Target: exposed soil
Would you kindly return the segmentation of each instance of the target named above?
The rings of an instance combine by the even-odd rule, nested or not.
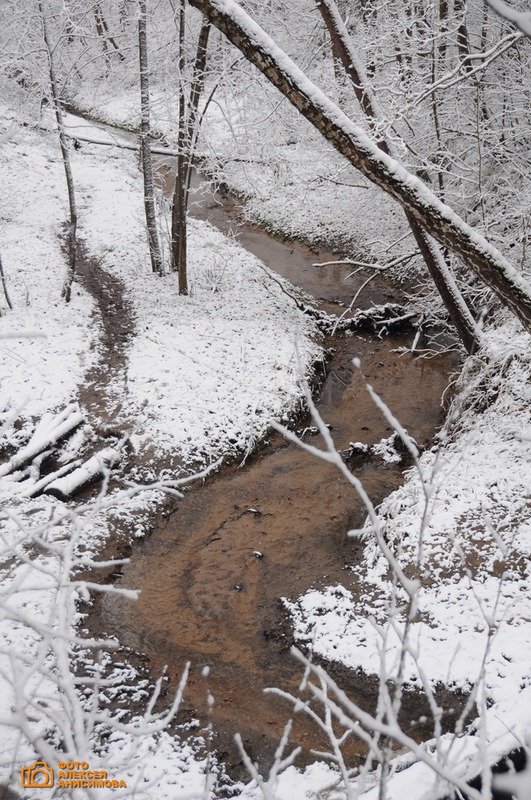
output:
[[[104,438],[114,435],[120,438],[126,432],[126,425],[120,421],[120,415],[127,392],[127,345],[134,332],[135,322],[132,307],[127,297],[124,285],[117,277],[104,270],[98,262],[87,254],[82,244],[79,244],[76,259],[77,271],[76,277],[95,300],[98,308],[98,320],[103,328],[98,343],[98,359],[85,377],[84,383],[79,387],[79,401],[82,408],[86,411],[89,422],[94,426],[97,433]]]
[[[253,759],[264,769],[270,762],[291,707],[286,702],[262,691],[271,685],[296,693],[301,674],[289,651],[291,636],[281,601],[283,596],[293,599],[309,588],[339,583],[357,592],[360,547],[345,537],[347,529],[361,525],[366,513],[352,490],[334,469],[276,437],[273,446],[263,448],[241,469],[232,468],[186,496],[155,520],[150,537],[134,545],[118,585],[142,589],[139,602],[133,604],[111,594],[98,601],[91,614],[93,630],[117,635],[124,646],[146,655],[155,673],[167,665],[170,682],[175,685],[187,660],[193,665],[187,689],[185,715],[198,717],[202,726],[212,719],[216,731],[215,744],[237,777],[240,759],[233,742],[234,733],[239,730]],[[442,420],[441,398],[456,358],[447,354],[427,360],[398,354],[397,349],[407,347],[408,339],[353,336],[328,340],[335,350],[318,405],[341,450],[357,439],[371,445],[392,433],[386,419],[375,409],[365,388],[365,378],[388,401],[393,411],[421,446],[428,445]],[[349,266],[315,268],[314,261],[334,260],[332,255],[296,244],[286,245],[250,225],[238,226],[219,198],[206,194],[192,209],[193,214],[208,219],[226,232],[233,231],[239,240],[269,266],[321,299],[321,308],[341,313],[337,302],[348,302],[358,286],[346,279]],[[109,357],[118,359],[111,368],[95,369],[85,402],[110,421],[114,415],[111,404],[120,400],[105,394],[104,380],[122,370],[127,331],[119,317],[132,319],[119,284],[103,284],[95,265],[84,278],[101,300],[109,289],[108,307],[100,306],[103,317],[110,313],[105,329]],[[376,505],[403,480],[401,467],[360,460],[355,470]],[[364,707],[374,707],[377,690],[376,678],[336,668],[335,675],[351,696]],[[310,758],[310,749],[326,747],[314,725],[299,714],[290,739],[304,747],[302,761]],[[418,721],[428,710],[417,693],[405,694],[404,718],[419,735],[430,735]],[[363,297],[365,305],[399,299],[394,288],[379,280]],[[207,691],[215,695],[215,706],[209,717],[206,706]],[[355,762],[362,750],[355,743],[350,745],[349,757]],[[115,324],[119,324],[122,348],[115,348]],[[363,375],[351,365],[353,356],[361,358]],[[211,667],[208,680],[201,675],[204,666]],[[317,437],[311,443],[323,446]]]
[[[231,745],[232,735],[239,730],[261,765],[270,758],[289,712],[287,704],[261,692],[264,687],[276,686],[295,692],[301,676],[288,651],[290,641],[279,597],[294,599],[309,588],[340,583],[357,593],[357,570],[345,570],[345,565],[356,565],[362,557],[357,544],[345,537],[346,530],[361,525],[366,514],[354,492],[334,469],[291,445],[263,452],[249,466],[211,482],[206,488],[191,492],[163,522],[159,521],[150,537],[134,547],[119,586],[141,588],[140,600],[133,605],[110,594],[104,598],[102,611],[105,630],[118,635],[123,644],[147,654],[156,670],[168,664],[170,678],[177,680],[187,659],[194,665],[186,699],[204,722],[206,686],[199,674],[205,665],[210,665],[209,690],[217,699],[212,718],[220,735],[217,742],[233,762],[239,760]],[[371,344],[376,350],[364,356],[364,366],[376,388],[387,393],[394,383],[393,409],[418,441],[426,444],[440,418],[439,399],[447,381],[443,364],[396,358],[390,342]],[[347,353],[340,364],[335,363],[335,372],[348,381],[339,403],[330,400],[341,390],[334,375],[328,380],[320,407],[341,448],[353,439],[372,443],[391,433],[386,421],[374,411],[359,375],[349,368]],[[403,481],[398,467],[369,462],[360,464],[356,471],[376,504]],[[324,746],[310,723],[303,722],[294,728],[293,740],[309,748]],[[375,693],[367,690],[371,681],[358,674],[354,686],[343,676],[342,684],[362,703]],[[415,695],[406,712],[411,721],[426,712]],[[356,352],[368,344],[360,342]]]
[[[296,693],[302,673],[290,654],[292,639],[281,598],[294,599],[309,588],[339,583],[357,593],[361,547],[345,535],[348,529],[361,526],[366,512],[352,490],[335,470],[275,435],[268,446],[262,445],[241,470],[235,464],[160,512],[149,537],[132,545],[114,543],[116,553],[126,545],[131,561],[116,578],[120,586],[142,589],[136,604],[109,593],[97,599],[87,620],[93,633],[115,634],[125,648],[132,648],[155,675],[167,664],[170,683],[175,687],[186,660],[192,663],[182,719],[198,718],[202,727],[212,720],[215,730],[214,744],[236,778],[244,775],[233,738],[238,730],[252,758],[267,769],[291,709],[287,702],[262,691],[268,686]],[[387,420],[377,411],[367,393],[364,381],[370,382],[421,446],[429,445],[443,418],[441,400],[457,358],[445,353],[428,360],[396,352],[409,346],[407,335],[384,338],[354,335],[327,339],[327,346],[335,348],[317,405],[341,450],[355,440],[371,445],[392,433]],[[320,309],[341,314],[364,278],[349,279],[349,265],[315,267],[314,263],[336,260],[332,254],[274,238],[255,226],[238,222],[238,207],[235,201],[198,189],[190,212],[234,236],[269,267],[319,299]],[[124,434],[127,425],[120,421],[121,404],[126,394],[126,350],[135,323],[121,283],[80,252],[78,275],[97,301],[104,328],[98,362],[88,375],[79,399],[102,436]],[[403,481],[401,467],[358,458],[353,467],[376,505]],[[378,678],[331,665],[332,675],[356,702],[369,709],[376,705]],[[402,724],[414,734],[426,738],[431,732],[420,719],[430,715],[423,697],[406,691]],[[315,725],[299,713],[290,740],[304,747],[299,763],[312,759],[311,749],[327,749]],[[396,289],[378,278],[363,294],[358,306],[401,301]],[[159,160],[160,179],[171,190],[172,162]],[[351,765],[361,756],[362,749],[354,742],[346,748]],[[444,707],[458,711],[461,700],[446,693]],[[207,712],[207,692],[215,697],[214,710]],[[353,367],[352,358],[362,359],[362,373]],[[310,442],[323,446],[318,436]],[[208,678],[201,671],[210,666]]]

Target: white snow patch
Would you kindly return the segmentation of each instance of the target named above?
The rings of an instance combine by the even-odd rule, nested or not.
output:
[[[531,412],[531,369],[529,339],[512,320],[490,335],[489,367],[477,374],[465,369],[462,392],[468,395],[468,409],[454,420],[459,435],[442,436],[439,451],[427,452],[420,459],[420,471],[410,470],[403,486],[391,494],[379,509],[384,535],[403,568],[418,567],[422,582],[418,597],[418,614],[410,624],[404,667],[404,681],[420,689],[423,674],[432,686],[439,684],[468,690],[477,680],[483,685],[491,705],[486,716],[488,752],[491,762],[531,736],[531,714],[524,699],[531,687],[527,655],[531,646],[531,601],[528,590],[531,549],[530,457],[527,437]],[[296,640],[323,658],[379,675],[383,667],[388,678],[397,679],[406,620],[401,611],[389,616],[393,591],[387,564],[368,531],[364,562],[355,566],[356,577],[363,582],[359,596],[341,586],[310,591],[293,603],[286,603],[293,620]],[[468,777],[481,765],[479,736],[468,761]],[[474,401],[486,401],[486,407],[479,413]]]

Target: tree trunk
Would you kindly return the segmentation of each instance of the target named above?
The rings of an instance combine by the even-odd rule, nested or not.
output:
[[[49,34],[45,9],[43,0],[38,0],[38,8],[41,20],[44,41],[48,59],[50,87],[58,130],[59,140],[67,187],[69,204],[68,247],[68,268],[62,290],[62,295],[67,303],[71,300],[71,288],[75,273],[76,263],[77,237],[77,213],[74,184],[68,146],[68,138],[65,129],[55,69],[52,46]]]
[[[138,40],[140,75],[141,112],[140,139],[140,148],[144,187],[144,203],[148,241],[152,270],[162,276],[163,270],[163,265],[157,226],[154,193],[154,181],[149,138],[150,134],[150,116],[149,79],[147,45],[146,0],[138,0]]]
[[[7,305],[10,310],[13,310],[13,306],[8,292],[7,286],[2,260],[0,254],[0,278],[2,285],[4,295]]]
[[[192,78],[192,82],[188,104],[188,118],[187,127],[188,151],[188,158],[186,188],[186,207],[188,204],[188,197],[193,161],[194,148],[197,135],[199,102],[204,90],[207,52],[208,43],[211,26],[208,20],[204,19],[200,31],[194,64]]]
[[[466,0],[454,0],[454,15],[459,18],[459,23],[457,31],[457,46],[458,52],[462,60],[462,69],[467,72],[471,70],[473,65],[470,59],[471,54],[466,17]]]
[[[110,33],[108,26],[102,11],[100,3],[96,3],[93,9],[96,27],[96,31],[102,40],[105,59],[109,67],[110,65],[110,61],[108,43],[110,43],[114,49],[115,53],[118,57],[120,61],[125,61],[124,56],[121,51],[115,40]]]
[[[185,0],[180,0],[179,13],[179,52],[178,56],[179,74],[179,80],[177,168],[172,206],[172,269],[178,273],[178,279],[179,295],[188,295],[187,266],[187,231],[186,227],[188,154],[189,150],[188,133],[186,118],[186,105],[184,79],[185,71],[185,43],[184,39],[185,27]]]
[[[194,63],[189,101],[188,138],[190,143],[192,142],[195,130],[195,123],[197,118],[199,101],[204,89],[206,64],[208,43],[211,27],[210,22],[205,19],[202,24],[198,40],[196,55]]]
[[[184,0],[181,0],[179,15],[179,75],[180,79],[179,96],[178,145],[176,178],[172,206],[172,269],[178,273],[179,294],[188,295],[187,266],[187,213],[195,143],[197,134],[199,101],[203,91],[208,42],[211,25],[208,20],[204,20],[200,31],[192,75],[192,80],[188,102],[186,103],[184,82],[185,64],[185,44],[184,40],[185,20],[185,11]]]
[[[468,353],[472,353],[479,345],[476,323],[457,285],[436,244],[430,240],[426,233],[406,208],[406,216],[425,263],[465,347]],[[329,34],[332,44],[333,55],[341,64],[350,80],[359,103],[365,116],[373,129],[379,120],[377,105],[362,68],[351,46],[350,38],[333,0],[315,0]],[[383,152],[396,158],[396,152],[391,142],[381,139],[377,144]]]
[[[419,179],[382,151],[319,89],[236,3],[225,0],[190,0],[191,5],[199,9],[268,79],[356,169],[400,203],[417,223],[424,227],[441,244],[457,254],[472,271],[494,291],[504,305],[518,317],[529,332],[531,332],[531,287],[500,252],[469,226],[450,208],[439,200]]]
[[[63,476],[57,476],[56,479],[48,483],[44,489],[44,493],[55,497],[61,500],[65,500],[71,497],[81,489],[96,480],[97,478],[105,476],[119,459],[120,455],[119,451],[112,448],[105,448],[93,456],[80,466]]]
[[[440,41],[438,46],[439,66],[441,70],[444,70],[445,66],[447,47],[448,43],[447,39],[448,31],[448,0],[439,0],[439,29]]]

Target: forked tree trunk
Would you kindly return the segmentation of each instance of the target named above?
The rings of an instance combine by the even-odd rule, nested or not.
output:
[[[503,304],[515,314],[529,332],[531,332],[531,286],[502,255],[499,251],[468,225],[449,207],[442,202],[419,179],[382,151],[318,88],[238,5],[230,0],[188,0],[192,5],[200,10],[268,79],[321,134],[329,142],[361,173],[395,199],[405,208],[415,221],[429,231],[430,236],[452,251],[487,285],[493,290]]]
[[[46,11],[44,5],[44,0],[38,0],[38,8],[41,20],[44,42],[48,60],[50,88],[58,130],[59,140],[67,187],[69,206],[69,218],[67,242],[68,250],[68,268],[62,290],[62,295],[67,303],[71,300],[71,289],[76,267],[77,233],[77,213],[74,184],[68,145],[68,137],[65,130],[53,55],[53,49],[49,34]]]
[[[162,276],[163,265],[156,218],[154,180],[149,138],[150,134],[150,113],[149,80],[147,44],[146,0],[138,0],[138,41],[140,77],[141,111],[140,140],[140,149],[144,187],[144,203],[148,241],[152,270]]]
[[[124,57],[120,49],[112,35],[110,33],[106,20],[101,7],[101,3],[97,2],[93,7],[93,11],[95,20],[96,30],[102,41],[104,54],[107,65],[110,66],[109,43],[114,48],[114,52],[118,57],[120,61],[124,61]]]
[[[448,312],[468,353],[472,353],[479,346],[479,337],[475,321],[437,245],[431,240],[412,214],[406,209],[406,216],[410,227],[429,272]],[[363,112],[372,127],[380,120],[376,102],[362,68],[352,47],[348,32],[340,16],[334,0],[314,0],[327,28],[331,41],[334,58],[340,62],[352,85]],[[391,142],[381,138],[377,144],[383,152],[397,159],[397,154]]]
[[[188,295],[187,260],[187,213],[196,133],[197,129],[199,101],[203,91],[207,49],[210,30],[210,24],[206,19],[201,26],[192,76],[192,81],[188,103],[186,100],[184,83],[185,65],[185,0],[180,0],[179,17],[179,76],[180,80],[178,114],[178,148],[176,177],[172,205],[172,269],[178,273],[179,294]]]
[[[193,159],[193,154],[198,131],[199,107],[199,102],[204,90],[206,65],[208,43],[211,27],[210,22],[206,19],[204,19],[200,30],[193,70],[191,87],[188,105],[188,118],[187,127],[188,153],[187,192],[189,188]]]

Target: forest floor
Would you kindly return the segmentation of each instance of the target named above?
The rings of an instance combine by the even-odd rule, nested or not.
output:
[[[286,420],[299,406],[302,385],[294,341],[306,376],[320,355],[315,327],[249,254],[203,223],[191,222],[193,296],[184,302],[169,281],[149,274],[143,233],[140,183],[133,155],[118,150],[103,156],[90,144],[75,154],[75,176],[83,198],[81,237],[84,243],[83,280],[77,284],[69,307],[59,300],[64,266],[58,232],[65,218],[61,166],[52,133],[23,129],[5,108],[3,141],[2,254],[15,311],[0,317],[2,380],[0,390],[4,444],[7,453],[27,441],[37,420],[79,398],[87,417],[81,433],[65,447],[58,460],[77,452],[85,454],[105,438],[118,447],[127,437],[141,481],[160,479],[160,464],[185,476],[202,460],[205,467],[223,456],[251,451],[273,418]],[[488,332],[486,350],[467,362],[456,388],[453,411],[434,448],[423,454],[401,488],[393,492],[378,510],[404,567],[419,570],[423,579],[418,601],[419,616],[411,627],[404,677],[411,687],[446,685],[467,692],[479,684],[478,706],[485,711],[482,724],[451,744],[451,767],[467,778],[529,738],[531,716],[525,713],[531,680],[526,655],[531,644],[531,609],[527,591],[530,550],[529,457],[530,424],[529,337],[510,319]],[[75,534],[57,499],[24,497],[38,475],[26,474],[0,478],[1,501],[5,510],[2,632],[7,643],[2,652],[2,715],[7,719],[21,697],[13,697],[13,686],[30,698],[43,692],[42,675],[32,666],[42,633],[35,620],[47,619],[52,626],[63,598],[60,579],[64,553],[72,553],[85,568],[95,563],[112,526],[125,526],[138,538],[147,532],[154,509],[164,502],[163,485],[121,497],[110,510],[104,504],[79,506]],[[399,612],[386,628],[386,610],[394,598],[395,586],[368,530],[357,531],[363,545],[363,570],[356,575],[363,588],[356,597],[339,582],[286,603],[297,642],[322,658],[372,673],[394,678],[400,661],[402,619]],[[203,794],[205,763],[167,734],[145,738],[132,759],[132,738],[124,734],[111,741],[105,764],[130,781],[141,779],[157,787],[157,797],[175,798],[178,789]],[[268,216],[271,226],[305,237],[334,238],[333,226],[316,234],[311,215],[319,216],[306,181],[305,204],[274,203],[275,215],[257,192],[254,216]],[[277,784],[278,798],[301,797],[332,783],[335,775],[326,765],[314,763],[303,774],[290,767]],[[433,784],[433,774],[419,761],[396,776],[396,797],[421,797]],[[36,753],[24,740],[1,736],[1,757],[6,781],[13,768],[34,761]],[[351,234],[351,213],[333,223],[343,228],[345,247]],[[146,694],[130,671],[128,696]],[[271,169],[254,164],[250,184],[267,183],[260,168]],[[224,151],[218,121],[211,128],[222,160]],[[99,308],[90,291],[96,283],[108,306]],[[37,536],[45,545],[37,560],[29,558]],[[256,796],[252,785],[238,789],[243,796]],[[322,205],[337,203],[336,187]],[[308,149],[297,158],[298,165],[310,160]],[[47,726],[42,714],[33,724],[42,730]],[[111,341],[119,319],[119,346]],[[124,674],[117,677],[116,692],[124,685]],[[43,690],[53,695],[55,687],[47,682]],[[10,649],[21,657],[14,663]]]
[[[106,498],[95,502],[85,495],[70,515],[60,501],[48,495],[28,496],[41,475],[35,469],[14,471],[0,479],[5,565],[3,589],[2,713],[7,719],[17,706],[12,687],[19,684],[33,705],[40,690],[54,695],[54,686],[41,680],[35,655],[40,638],[34,620],[47,618],[52,629],[58,605],[65,602],[61,584],[66,554],[72,557],[75,571],[98,568],[99,555],[110,533],[120,527],[132,537],[145,535],[155,510],[163,506],[177,476],[185,479],[199,469],[250,451],[267,430],[271,417],[287,419],[299,410],[303,383],[322,356],[317,329],[309,317],[297,311],[280,278],[272,279],[256,259],[206,224],[190,222],[190,298],[179,298],[173,277],[158,279],[145,268],[148,260],[142,233],[142,193],[134,155],[124,150],[106,155],[104,170],[100,150],[96,146],[76,155],[74,169],[79,192],[81,218],[79,272],[70,306],[60,299],[65,266],[60,237],[63,222],[62,167],[53,131],[26,129],[4,108],[5,134],[2,151],[5,180],[2,208],[3,260],[14,310],[0,317],[2,374],[1,391],[3,450],[5,460],[33,435],[36,423],[43,424],[68,403],[79,403],[86,422],[53,456],[57,467],[73,456],[87,457],[104,442],[123,449],[119,474],[146,484],[146,491],[118,492],[112,481]],[[174,744],[158,741],[151,763],[144,758],[150,742],[142,744],[141,765],[124,757],[121,739],[105,762],[128,776],[165,773],[170,798],[176,787],[203,792],[204,756],[195,765],[192,748],[185,746],[170,758]],[[3,770],[9,783],[19,767],[36,759],[23,734],[19,739],[1,736]],[[135,672],[110,676],[126,697],[146,691],[135,688]],[[37,559],[27,558],[37,536],[44,554]],[[84,616],[71,608],[72,623]],[[36,729],[48,725],[41,717]],[[73,581],[71,592],[80,594]]]

